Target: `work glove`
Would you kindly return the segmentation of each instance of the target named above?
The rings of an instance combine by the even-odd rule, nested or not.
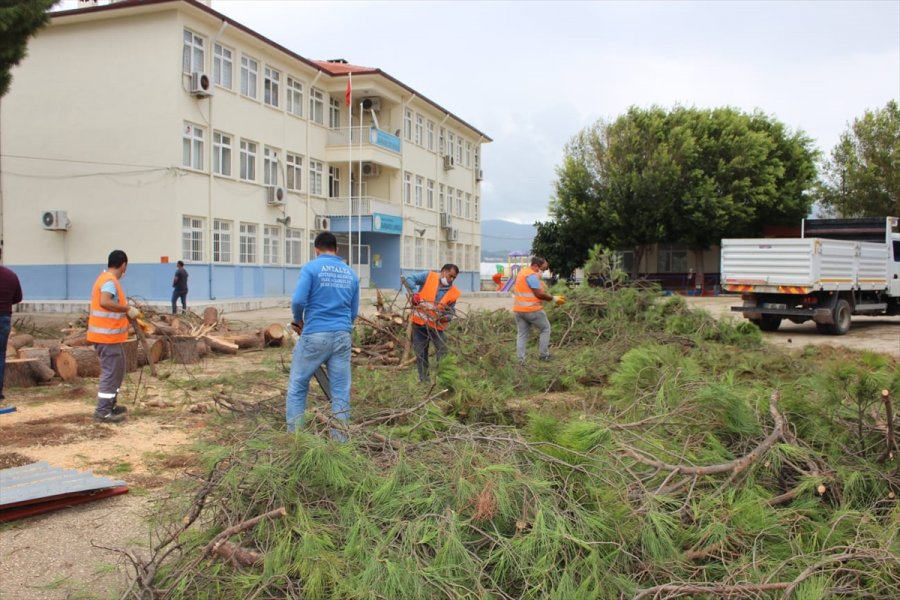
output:
[[[561,306],[565,304],[566,300],[565,296],[560,295],[556,295],[554,296],[553,297],[553,301],[557,306]]]
[[[127,314],[128,318],[133,319],[137,319],[143,316],[141,311],[137,308],[132,306],[128,308]]]
[[[411,303],[414,305],[418,305],[421,301],[421,295],[418,293],[413,293],[411,299]]]

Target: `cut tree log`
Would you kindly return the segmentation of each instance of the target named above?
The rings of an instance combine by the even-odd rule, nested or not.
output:
[[[17,334],[9,337],[8,341],[8,345],[10,345],[17,350],[24,347],[33,345],[34,340],[33,336],[26,334]]]
[[[148,355],[153,364],[158,364],[163,358],[165,346],[164,341],[159,338],[147,338],[147,352],[140,343],[137,348],[137,358],[138,366],[144,366],[148,365]]]
[[[191,336],[175,336],[170,339],[171,359],[177,364],[197,364],[201,358],[198,350],[197,339]]]
[[[17,356],[17,352],[18,352],[16,348],[9,344],[6,344],[5,354],[7,358],[16,358]]]
[[[138,339],[128,339],[123,345],[125,356],[125,372],[135,372],[138,368]]]
[[[17,358],[27,359],[32,358],[38,360],[49,368],[52,368],[49,348],[33,347],[25,347],[18,350],[17,354]]]
[[[83,330],[78,332],[73,333],[66,337],[62,340],[62,344],[72,347],[82,347],[92,345],[86,338],[86,331]]]
[[[98,355],[93,348],[74,347],[62,350],[57,358],[57,372],[64,381],[69,382],[81,377],[99,377],[100,373],[100,363]]]
[[[237,345],[240,349],[255,348],[263,345],[263,338],[258,331],[255,333],[223,336],[226,340]]]
[[[156,335],[161,335],[171,337],[173,337],[180,334],[174,328],[167,324],[163,322],[159,321],[154,321],[150,324],[154,327]]]
[[[57,358],[62,348],[59,340],[45,339],[35,340],[35,349],[45,348],[48,350],[50,365],[54,372],[57,372]]]
[[[223,338],[210,335],[208,335],[203,338],[206,343],[213,352],[233,355],[237,354],[239,347],[235,344]]]
[[[40,359],[33,359],[30,365],[34,378],[37,383],[43,383],[51,381],[56,375],[56,374],[51,367]]]
[[[203,310],[202,316],[203,324],[208,326],[215,325],[218,321],[218,311],[214,306],[210,306]]]
[[[204,339],[199,338],[195,338],[196,340],[197,349],[199,357],[204,357],[210,354],[210,349]]]
[[[171,321],[171,328],[175,331],[175,335],[188,335],[191,333],[192,329],[191,325],[187,322],[178,317],[174,317]]]
[[[266,347],[280,347],[284,345],[284,338],[286,337],[286,333],[282,325],[275,323],[276,324],[271,324],[263,330],[263,333]]]
[[[36,385],[35,375],[31,365],[40,361],[36,359],[25,359],[14,358],[7,359],[5,367],[4,386],[9,388],[20,387],[32,387]]]

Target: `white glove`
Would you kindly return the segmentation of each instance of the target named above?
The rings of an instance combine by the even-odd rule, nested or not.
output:
[[[128,318],[135,319],[140,318],[142,315],[141,311],[135,307],[134,308],[133,306],[128,308],[127,314]]]

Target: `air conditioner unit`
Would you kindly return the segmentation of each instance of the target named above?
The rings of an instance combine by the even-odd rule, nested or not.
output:
[[[447,231],[447,241],[458,241],[459,237],[459,228],[449,228]]]
[[[286,193],[284,188],[280,186],[266,186],[266,201],[268,205],[275,206],[285,205]]]
[[[374,177],[380,175],[381,171],[379,166],[375,163],[367,162],[362,163],[362,175],[365,177]]]
[[[372,110],[376,112],[380,111],[381,107],[380,98],[376,97],[368,97],[362,99],[362,106],[364,110]]]
[[[318,230],[329,230],[329,221],[328,217],[324,216],[315,216],[315,228]]]
[[[191,73],[190,90],[191,95],[198,98],[208,97],[212,95],[212,82],[208,75],[200,72]]]
[[[67,216],[67,211],[62,210],[43,211],[41,218],[42,227],[46,230],[66,230],[69,228],[70,222]]]
[[[443,166],[444,170],[450,170],[454,168],[455,164],[454,157],[451,155],[444,155],[443,158]]]
[[[451,227],[452,223],[452,215],[449,213],[443,212],[445,213],[440,213],[440,220],[441,228],[447,229]]]
[[[483,170],[479,168],[476,172],[476,181],[483,181],[484,177]]]

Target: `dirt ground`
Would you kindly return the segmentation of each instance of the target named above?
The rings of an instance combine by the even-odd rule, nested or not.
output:
[[[42,460],[56,466],[81,470],[125,480],[132,491],[126,494],[0,526],[0,599],[59,600],[73,598],[118,598],[123,580],[119,555],[99,547],[146,547],[150,532],[148,519],[156,502],[165,496],[165,485],[194,467],[192,444],[202,438],[211,418],[208,412],[190,413],[187,407],[203,405],[224,386],[208,381],[217,377],[239,377],[250,382],[252,394],[282,395],[287,376],[271,381],[271,360],[284,362],[288,351],[247,353],[237,357],[217,357],[192,367],[161,364],[161,372],[167,379],[152,379],[147,372],[129,374],[119,399],[129,410],[129,419],[119,426],[94,423],[91,417],[96,381],[88,380],[79,385],[61,384],[23,390],[6,390],[7,404],[17,406],[17,412],[0,416],[0,469]],[[775,345],[799,351],[808,344],[829,345],[885,353],[900,358],[900,318],[854,317],[851,332],[844,336],[821,336],[811,323],[800,325],[785,323],[778,332],[764,334],[765,339]],[[224,318],[253,327],[290,321],[289,309],[285,307],[227,314]],[[706,310],[718,318],[740,318],[729,310],[740,301],[731,297],[688,298],[689,305]],[[463,297],[457,308],[465,314],[477,310],[506,310],[512,305],[509,297]],[[74,316],[17,313],[13,320],[22,319],[44,330],[63,325]],[[375,313],[373,299],[365,297],[361,313]],[[147,400],[162,400],[171,405],[165,409],[146,405]],[[270,361],[267,372],[260,367],[263,361]],[[204,381],[194,377],[202,369]]]

